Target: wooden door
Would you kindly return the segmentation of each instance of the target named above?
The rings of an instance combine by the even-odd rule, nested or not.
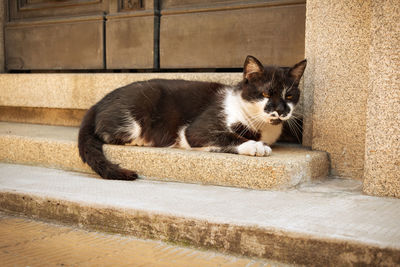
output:
[[[242,68],[245,57],[250,54],[257,57],[265,64],[291,65],[304,58],[305,24],[305,0],[286,1],[278,0],[274,1],[268,0],[243,1],[227,0],[163,0],[161,5],[160,64],[162,68]]]
[[[5,27],[5,57],[7,70],[30,70],[34,71],[61,70],[121,70],[125,69],[142,70],[195,69],[214,68],[240,68],[246,55],[251,54],[261,59],[264,63],[290,65],[304,57],[305,12],[305,0],[252,0],[248,1],[228,0],[42,0],[7,0],[8,18]]]
[[[153,69],[154,23],[154,0],[148,0],[8,0],[9,10],[5,31],[6,69],[11,70],[81,70],[92,69],[96,70],[132,68]]]

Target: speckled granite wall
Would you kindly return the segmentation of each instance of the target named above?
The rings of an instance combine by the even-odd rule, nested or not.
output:
[[[368,96],[367,113],[367,122],[365,154],[364,191],[369,194],[400,197],[400,4],[398,0],[383,0],[381,1],[372,3],[371,35],[371,42],[370,81],[370,91]]]
[[[313,149],[326,151],[330,153],[332,168],[332,174],[362,180],[364,164],[365,136],[366,118],[365,119],[369,77],[370,9],[370,1],[359,0],[355,1],[307,0],[306,43],[306,56],[309,61],[305,75],[305,98],[312,98],[312,102],[305,103],[304,145],[311,145]]]
[[[303,77],[303,81],[304,81],[302,94],[303,100],[303,137],[302,142],[304,146],[311,147],[312,145],[312,109],[313,105],[314,83],[314,77],[315,61],[316,55],[320,54],[316,42],[317,32],[318,28],[315,22],[321,19],[315,16],[314,13],[318,13],[316,12],[317,6],[317,1],[307,1],[306,16],[305,46],[305,57],[307,60],[307,66],[304,73]]]

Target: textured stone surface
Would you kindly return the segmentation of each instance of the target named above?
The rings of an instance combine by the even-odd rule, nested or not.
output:
[[[311,0],[307,1],[306,56],[308,63],[305,75],[305,98],[313,98],[313,106],[306,104],[304,113],[306,113],[304,145],[312,145],[313,149],[321,150],[329,152],[331,160],[333,174],[362,180],[364,163],[366,116],[367,109],[366,105],[369,81],[370,35],[370,22],[371,10],[370,1],[359,0],[355,1],[347,1]]]
[[[361,195],[359,182],[339,179],[301,186],[297,189],[286,191],[263,191],[200,185],[140,180],[134,183],[129,182],[92,179],[81,174],[35,167],[0,164],[0,209],[4,211],[15,212],[32,217],[65,222],[93,229],[167,241],[255,257],[267,258],[298,265],[317,266],[348,266],[352,265],[393,266],[400,264],[400,199],[380,198]]]
[[[242,79],[242,73],[162,73],[124,74],[119,74],[6,74],[0,75],[0,106],[37,107],[79,109],[87,109],[94,104],[110,91],[135,81],[140,81],[157,78],[194,80],[215,81],[227,84],[235,84]]]
[[[364,191],[369,194],[400,197],[400,6],[398,1],[391,1],[387,0],[378,2],[372,1],[372,11],[371,30],[374,34],[371,37],[370,90],[368,97],[367,114],[367,121],[364,182]]]
[[[105,145],[104,148],[106,156],[112,161],[122,166],[136,171],[141,175],[155,179],[231,186],[262,189],[281,188],[291,187],[303,182],[324,177],[329,173],[329,162],[325,152],[312,151],[294,146],[281,146],[273,147],[273,154],[268,157],[254,157],[222,153],[201,152],[167,148],[153,148]],[[0,123],[0,161],[45,166],[77,171],[92,172],[88,166],[82,163],[78,155],[77,140],[78,128],[70,127],[48,126],[28,124],[6,123]]]
[[[22,107],[0,106],[0,121],[9,122],[27,123],[42,124],[52,125],[67,126],[79,126],[87,110],[75,109],[46,108]]]
[[[305,57],[307,60],[307,66],[304,73],[303,78],[303,88],[301,96],[303,97],[303,130],[302,143],[304,146],[311,147],[312,145],[312,121],[314,94],[314,82],[316,62],[316,57],[320,55],[320,51],[316,51],[318,48],[317,44],[317,40],[318,20],[312,16],[316,13],[315,8],[315,3],[311,1],[307,1],[306,18],[305,45]]]
[[[138,239],[133,237],[85,230],[75,227],[33,220],[21,217],[12,216],[0,213],[0,261],[3,266],[43,266],[44,262],[47,266],[132,266],[173,267],[251,267],[281,267],[289,265],[253,258],[238,257],[209,251],[199,250],[167,244],[159,241]]]

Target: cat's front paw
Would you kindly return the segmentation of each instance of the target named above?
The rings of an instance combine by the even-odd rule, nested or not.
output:
[[[237,147],[238,153],[239,154],[243,155],[258,156],[267,156],[271,155],[272,151],[272,149],[271,148],[260,141],[257,142],[253,140],[250,140],[242,144]]]

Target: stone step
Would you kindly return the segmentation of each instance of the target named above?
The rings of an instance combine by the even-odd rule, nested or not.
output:
[[[228,186],[259,189],[275,189],[290,188],[303,182],[327,177],[329,170],[329,163],[327,153],[318,151],[313,151],[293,145],[278,145],[273,148],[273,154],[268,157],[255,157],[222,153],[215,153],[166,148],[156,148],[108,145],[104,145],[105,154],[112,162],[117,163],[126,168],[137,171],[139,175],[153,179]],[[93,173],[89,167],[80,160],[78,153],[77,142],[78,128],[72,127],[54,126],[0,122],[0,161],[14,163],[43,166],[68,170]]]
[[[140,238],[161,240],[177,244],[215,250],[222,252],[262,258],[295,265],[320,266],[399,266],[400,259],[400,199],[379,198],[362,195],[360,181],[337,179],[329,179],[316,183],[303,185],[295,189],[283,191],[264,191],[227,187],[153,181],[141,179],[135,182],[95,179],[84,174],[44,168],[0,163],[0,211],[21,214],[25,216],[71,224],[89,229],[135,236]]]
[[[0,106],[29,107],[55,108],[72,109],[87,109],[99,100],[106,94],[115,89],[136,81],[140,81],[152,79],[179,79],[209,81],[215,81],[230,85],[235,84],[242,79],[242,73],[79,73],[71,74],[59,73],[51,74],[4,74],[0,75],[0,84],[2,84],[0,99]]]
[[[21,216],[0,212],[0,262],[3,267],[12,266],[117,266],[186,267],[214,267],[218,266],[229,267],[291,267],[292,265],[279,263],[274,261],[230,255],[209,250],[197,249],[170,244],[156,240],[140,239],[130,236],[83,229],[73,225],[69,225],[28,218]]]

